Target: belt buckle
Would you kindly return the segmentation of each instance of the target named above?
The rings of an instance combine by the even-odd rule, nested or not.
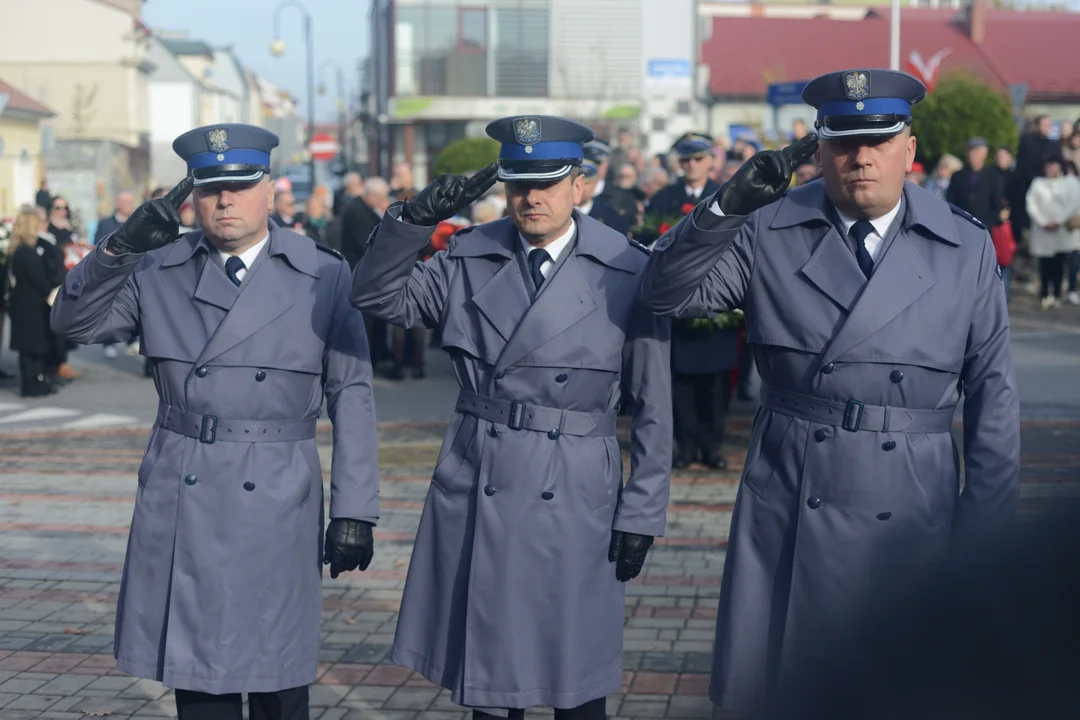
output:
[[[523,427],[523,423],[526,410],[526,405],[523,401],[513,400],[511,404],[509,416],[507,424],[508,428],[514,430],[521,430]]]
[[[843,429],[853,432],[858,431],[860,427],[864,404],[858,401],[852,400],[846,404],[842,425]]]
[[[218,422],[218,417],[210,415],[204,415],[201,422],[199,441],[206,444],[213,444],[216,439],[216,429]]]

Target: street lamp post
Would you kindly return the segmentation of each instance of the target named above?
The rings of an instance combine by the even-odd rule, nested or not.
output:
[[[338,114],[338,133],[339,153],[346,158],[345,166],[349,165],[351,158],[347,158],[345,107],[345,89],[344,74],[341,65],[335,60],[328,58],[321,63],[319,69],[321,80],[321,74],[328,64],[336,70],[337,104]],[[320,95],[325,93],[326,87],[320,83],[319,88]]]
[[[311,185],[311,193],[314,194],[316,184],[315,161],[310,151],[310,144],[315,132],[315,102],[314,98],[315,86],[314,53],[312,34],[311,16],[303,5],[295,0],[285,0],[276,7],[274,14],[274,39],[270,47],[271,53],[276,56],[282,56],[285,51],[285,42],[281,39],[280,26],[280,19],[281,11],[287,7],[293,7],[301,13],[304,21],[304,33],[307,55],[308,128],[307,139],[309,157],[308,161]]]

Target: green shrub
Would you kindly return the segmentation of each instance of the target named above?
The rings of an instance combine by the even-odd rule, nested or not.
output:
[[[478,171],[495,161],[498,156],[500,144],[493,139],[485,137],[459,139],[445,147],[438,156],[433,169],[435,175],[450,174],[458,175],[470,172]]]
[[[927,97],[913,107],[913,131],[918,140],[917,155],[929,174],[942,154],[950,153],[962,159],[966,158],[966,143],[972,137],[978,136],[984,138],[992,149],[1002,145],[1016,150],[1017,132],[1009,99],[980,81],[964,76],[953,76],[942,79]]]

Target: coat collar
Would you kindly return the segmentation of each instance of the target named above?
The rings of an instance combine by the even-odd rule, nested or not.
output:
[[[283,256],[292,269],[318,279],[318,250],[314,241],[299,234],[282,228],[272,222],[268,224],[270,232],[267,253],[271,256]],[[178,266],[187,262],[197,253],[201,251],[209,252],[211,248],[202,231],[193,231],[182,236],[171,247],[161,265],[164,268]]]
[[[585,255],[609,267],[628,272],[637,272],[641,262],[635,256],[636,251],[630,246],[628,240],[612,237],[612,230],[602,223],[576,209],[572,212],[577,228],[577,240],[571,252],[575,255]],[[517,231],[509,218],[502,218],[468,230],[450,251],[450,257],[477,257],[498,256],[511,259],[519,242]]]
[[[904,188],[905,209],[902,228],[907,229],[919,227],[927,231],[937,240],[956,246],[960,244],[952,212],[947,204],[913,183],[906,181]],[[770,225],[770,229],[779,229],[807,225],[833,225],[830,215],[831,206],[826,194],[824,180],[818,180],[790,191],[782,198]]]

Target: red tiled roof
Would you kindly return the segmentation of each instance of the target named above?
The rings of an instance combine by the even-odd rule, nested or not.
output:
[[[745,18],[713,17],[712,36],[702,45],[702,60],[711,70],[709,88],[714,96],[764,97],[768,83],[803,80],[825,73],[851,67],[889,67],[889,11],[874,9],[861,21],[834,20],[822,17],[810,20],[760,17]],[[1070,47],[1080,35],[1080,15],[1069,13],[986,11],[985,40],[980,46],[972,42],[954,10],[906,9],[901,14],[901,63],[904,70],[912,51],[917,51],[925,63],[939,51],[950,50],[941,63],[940,75],[961,72],[972,74],[1002,91],[1011,83],[1028,83],[1030,98],[1080,96],[1080,73],[1060,55],[1061,48]],[[771,48],[768,54],[761,53],[761,47]]]
[[[2,80],[0,80],[0,94],[8,94],[9,96],[7,107],[18,110],[41,115],[43,117],[52,117],[56,115],[51,109],[35,100]]]

